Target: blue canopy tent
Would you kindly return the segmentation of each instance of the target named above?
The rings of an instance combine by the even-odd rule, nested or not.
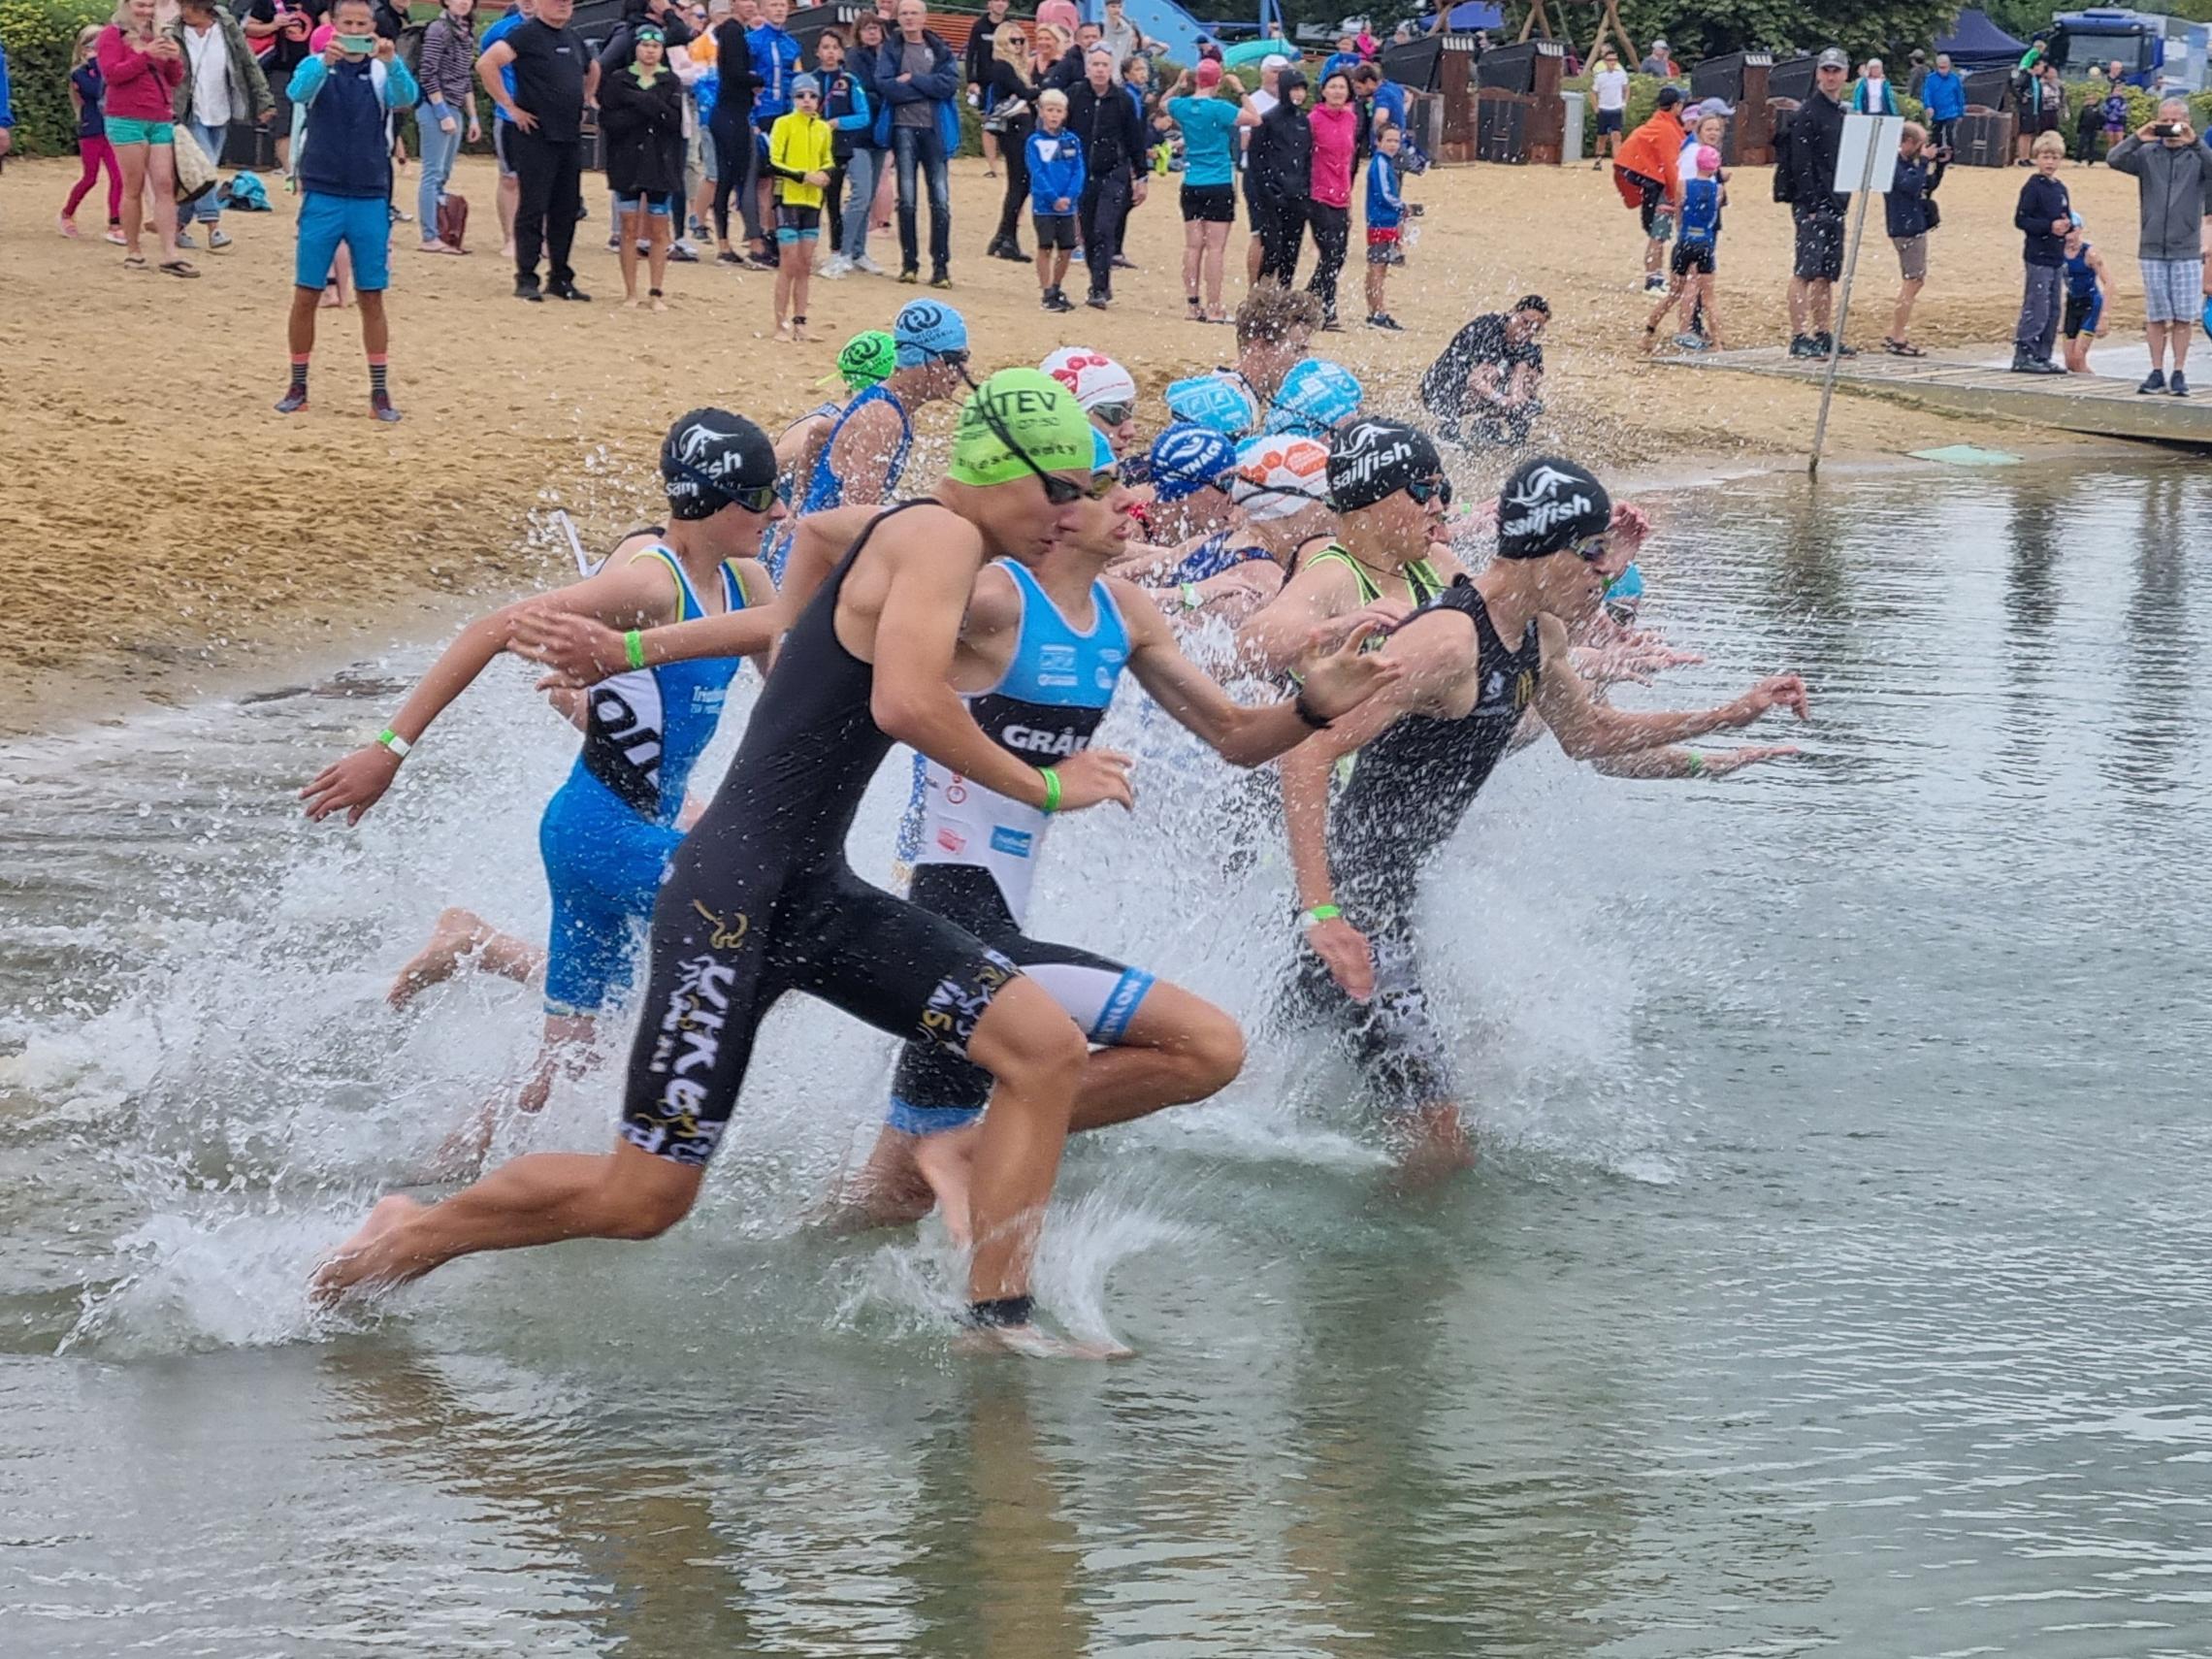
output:
[[[1456,32],[1472,32],[1478,30],[1502,30],[1505,25],[1505,16],[1501,6],[1482,0],[1467,0],[1461,4],[1451,7],[1447,16],[1447,28]],[[1425,31],[1435,24],[1434,14],[1419,20],[1418,26]]]
[[[2016,65],[2027,49],[2027,43],[2017,39],[1992,21],[1984,12],[1971,8],[1960,11],[1952,35],[1935,41],[1935,52],[1951,56],[1955,67],[1962,71]]]

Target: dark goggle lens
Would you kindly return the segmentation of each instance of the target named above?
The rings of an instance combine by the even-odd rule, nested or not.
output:
[[[1126,402],[1097,404],[1090,407],[1089,413],[1094,421],[1108,427],[1120,426],[1132,418],[1135,411],[1135,404]]]
[[[778,499],[778,491],[774,482],[759,486],[724,491],[730,501],[747,511],[758,514],[764,514],[770,510]]]
[[[1610,535],[1605,533],[1578,538],[1569,548],[1580,559],[1586,562],[1594,563],[1604,558],[1610,547]]]
[[[1448,507],[1452,499],[1452,487],[1449,480],[1441,478],[1414,482],[1406,486],[1406,492],[1416,504],[1424,506],[1434,500],[1441,500],[1442,504]]]

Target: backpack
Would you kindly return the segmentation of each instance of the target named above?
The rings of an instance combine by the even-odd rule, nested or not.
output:
[[[1792,204],[1796,198],[1796,181],[1790,166],[1789,151],[1789,135],[1796,114],[1796,108],[1775,108],[1774,113],[1773,146],[1775,160],[1772,183],[1772,199],[1778,204]]]

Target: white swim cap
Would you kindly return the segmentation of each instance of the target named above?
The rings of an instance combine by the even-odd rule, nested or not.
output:
[[[1325,443],[1307,437],[1276,435],[1252,438],[1238,446],[1238,472],[1230,496],[1252,521],[1265,522],[1286,518],[1309,505],[1326,503],[1329,449]]]
[[[1132,374],[1117,362],[1091,347],[1063,347],[1048,356],[1039,366],[1042,372],[1067,388],[1087,413],[1101,404],[1135,404],[1139,392]]]

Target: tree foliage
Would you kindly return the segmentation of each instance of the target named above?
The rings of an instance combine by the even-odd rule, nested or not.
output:
[[[1899,56],[1949,30],[1959,9],[1953,0],[1621,0],[1620,16],[1641,52],[1654,37],[1667,39],[1676,60],[1686,68],[1700,58],[1743,49],[1773,49],[1787,53],[1839,45],[1857,59],[1870,54]],[[1571,32],[1578,46],[1585,49],[1595,32],[1599,11],[1589,0],[1563,4],[1545,0],[1554,32]],[[1509,0],[1509,34],[1516,33],[1528,9],[1526,0]]]

